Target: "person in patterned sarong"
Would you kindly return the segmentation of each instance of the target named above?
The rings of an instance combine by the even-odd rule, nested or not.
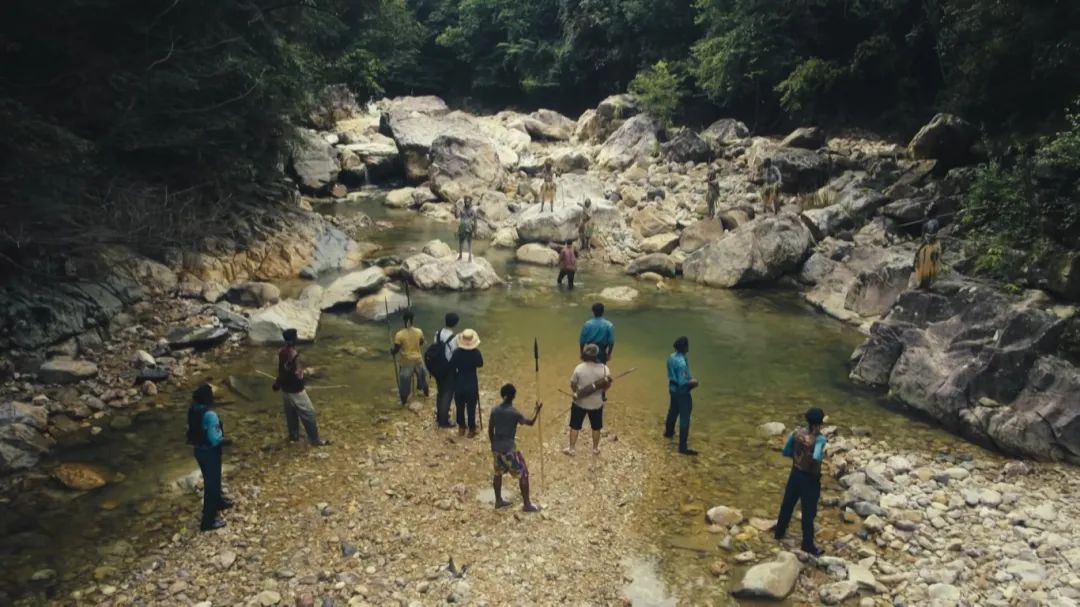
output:
[[[515,439],[518,424],[534,425],[542,408],[542,402],[537,401],[533,416],[529,420],[512,405],[516,394],[516,388],[511,384],[505,384],[500,391],[503,403],[491,410],[488,428],[488,433],[493,455],[494,472],[493,483],[496,510],[507,507],[512,504],[502,498],[502,479],[506,473],[518,478],[523,505],[521,509],[525,512],[536,512],[540,509],[530,502],[529,473],[523,454],[517,449]]]

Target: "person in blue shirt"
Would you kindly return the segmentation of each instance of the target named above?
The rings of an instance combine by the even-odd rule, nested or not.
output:
[[[203,532],[223,528],[226,524],[218,518],[218,512],[232,507],[233,503],[222,496],[222,447],[225,442],[222,425],[218,416],[212,409],[214,405],[213,387],[208,384],[201,384],[193,393],[192,403],[188,411],[188,423],[187,442],[193,446],[194,455],[199,465],[204,481],[204,494],[202,518],[200,527]]]
[[[584,323],[579,336],[579,354],[584,352],[585,345],[594,344],[598,346],[599,350],[598,362],[605,364],[609,361],[612,355],[615,343],[613,324],[603,317],[606,307],[601,303],[593,303],[592,310],[594,317]]]
[[[697,456],[697,451],[688,448],[688,437],[692,407],[691,391],[697,387],[698,383],[691,375],[687,357],[689,346],[688,338],[682,335],[673,344],[674,352],[667,358],[667,369],[670,403],[666,421],[664,438],[673,438],[676,420],[679,420],[679,453],[684,455]]]
[[[778,541],[784,538],[797,501],[801,503],[802,519],[802,551],[817,557],[823,553],[816,545],[814,539],[814,525],[820,493],[821,466],[825,453],[827,438],[820,433],[825,417],[823,410],[815,407],[808,410],[805,415],[807,427],[798,429],[790,435],[783,449],[783,456],[792,458],[792,467],[782,501],[774,535]]]

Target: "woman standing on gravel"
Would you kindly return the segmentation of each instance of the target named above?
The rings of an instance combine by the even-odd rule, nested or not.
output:
[[[212,410],[214,403],[213,389],[210,385],[203,383],[193,392],[191,405],[188,411],[187,442],[193,446],[194,455],[199,465],[204,481],[204,495],[202,517],[200,527],[202,531],[210,531],[224,527],[225,523],[217,518],[218,512],[232,507],[233,503],[222,496],[222,447],[225,442],[221,423],[217,413]]]
[[[457,338],[457,346],[452,355],[450,362],[456,376],[455,386],[456,418],[459,435],[465,435],[467,425],[468,429],[468,435],[471,439],[477,435],[476,413],[479,397],[477,369],[483,367],[484,363],[482,355],[478,348],[480,339],[476,331],[472,329],[465,329]]]

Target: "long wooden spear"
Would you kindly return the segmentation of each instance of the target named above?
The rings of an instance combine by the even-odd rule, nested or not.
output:
[[[387,333],[391,348],[391,352],[394,366],[394,381],[393,386],[397,387],[399,382],[400,372],[396,358],[396,354],[393,350],[394,344],[390,326],[391,318],[388,305],[388,300],[384,295],[384,307],[387,325],[386,325]]]
[[[545,481],[545,469],[544,446],[542,426],[542,411],[537,421],[540,455],[540,469],[541,491],[546,490]],[[539,358],[538,338],[534,336],[534,352],[535,374],[536,402],[540,402],[539,375]]]

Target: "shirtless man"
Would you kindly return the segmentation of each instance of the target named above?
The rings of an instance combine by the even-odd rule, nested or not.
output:
[[[541,212],[543,212],[545,203],[550,204],[550,210],[554,211],[554,203],[556,192],[556,186],[555,181],[556,173],[554,168],[552,159],[548,158],[544,163],[542,174],[543,181],[540,192]]]
[[[720,194],[717,179],[717,173],[715,168],[710,168],[708,173],[706,201],[707,203],[707,218],[715,218],[718,199]]]
[[[488,432],[492,450],[494,469],[493,485],[496,509],[506,508],[512,504],[502,498],[502,481],[504,474],[508,473],[519,478],[519,487],[523,502],[522,511],[527,512],[536,512],[540,509],[530,502],[529,474],[525,459],[516,446],[515,438],[518,424],[534,425],[542,408],[542,402],[537,401],[533,416],[529,420],[512,405],[517,392],[513,384],[505,384],[500,391],[503,403],[491,410],[488,427]]]

